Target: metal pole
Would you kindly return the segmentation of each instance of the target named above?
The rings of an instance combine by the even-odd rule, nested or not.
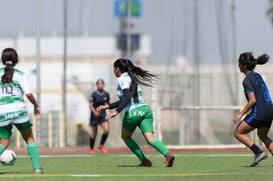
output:
[[[198,0],[195,0],[194,3],[194,37],[194,61],[196,81],[195,82],[195,88],[196,94],[194,103],[195,105],[199,105],[200,103],[200,67],[199,44],[199,19]]]
[[[63,26],[64,30],[63,35],[63,72],[62,89],[62,107],[64,126],[64,146],[68,145],[66,144],[66,139],[67,131],[66,127],[67,123],[67,118],[66,111],[67,113],[66,106],[67,106],[66,99],[66,91],[67,87],[66,83],[67,71],[67,0],[63,0],[63,13],[64,11],[63,18]]]
[[[232,33],[233,39],[233,51],[234,67],[238,66],[237,65],[237,57],[236,59],[237,53],[237,41],[236,37],[237,39],[236,28],[236,9],[235,0],[232,0],[231,10],[232,12],[232,27],[233,35]],[[235,100],[236,100],[235,104],[238,105],[239,105],[239,77],[238,73],[234,68],[235,72],[234,71],[235,75]]]
[[[128,59],[131,59],[132,55],[131,40],[131,12],[132,14],[131,9],[132,2],[131,0],[127,0],[127,26],[126,31],[127,29],[126,34],[127,34],[126,38],[127,42],[126,45],[127,43],[126,51],[126,55]]]
[[[195,92],[194,97],[194,104],[195,106],[199,106],[200,104],[200,57],[199,52],[200,54],[199,43],[199,2],[200,1],[196,0],[194,2],[194,41],[193,45],[194,51],[194,57],[195,75],[195,79],[194,88]],[[200,112],[201,111],[197,110],[194,115],[195,115],[194,118],[195,116],[193,127],[194,131],[193,132],[194,135],[193,135],[196,139],[197,142],[195,143],[199,143],[200,141],[200,134],[199,130],[200,124],[199,126],[200,118]]]
[[[37,102],[41,107],[41,73],[40,62],[41,58],[40,51],[40,0],[36,0],[36,96]],[[40,143],[41,141],[41,130],[40,121],[38,121],[37,124],[36,130],[33,131],[36,131],[37,138],[37,143]]]

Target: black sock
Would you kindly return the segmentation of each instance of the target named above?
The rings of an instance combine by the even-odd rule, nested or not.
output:
[[[253,144],[250,148],[253,152],[255,155],[256,155],[263,152],[256,144]]]
[[[90,138],[89,145],[92,150],[94,148],[95,140],[96,139]]]
[[[103,145],[104,145],[105,142],[108,136],[108,132],[107,134],[104,134],[102,135],[100,144]]]

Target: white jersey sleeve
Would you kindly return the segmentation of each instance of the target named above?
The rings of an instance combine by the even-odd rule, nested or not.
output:
[[[22,75],[21,86],[22,90],[24,94],[28,94],[32,93],[31,89],[30,88],[27,76],[24,74]]]
[[[131,79],[128,74],[123,74],[123,76],[121,76],[118,80],[118,84],[121,89],[121,90],[126,89],[130,89]]]

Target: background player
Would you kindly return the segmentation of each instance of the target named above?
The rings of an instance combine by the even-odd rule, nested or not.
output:
[[[17,53],[14,49],[10,48],[5,48],[2,53],[2,62],[5,67],[1,68],[0,71],[1,82],[0,87],[0,145],[0,155],[9,146],[11,134],[12,129],[13,125],[20,131],[26,143],[27,150],[32,162],[33,169],[35,174],[40,174],[44,173],[43,169],[39,166],[38,151],[37,145],[35,142],[31,127],[32,125],[28,116],[23,96],[25,95],[28,99],[34,106],[34,113],[37,120],[39,120],[41,115],[40,108],[35,99],[29,87],[26,76],[24,73],[14,67],[18,62],[18,57]]]
[[[89,153],[91,153],[91,154],[95,152],[94,149],[95,140],[97,135],[98,129],[98,125],[102,126],[103,132],[100,143],[98,147],[103,153],[107,153],[107,149],[103,146],[106,141],[109,133],[109,122],[106,118],[106,111],[102,111],[100,112],[96,110],[98,106],[109,104],[110,98],[109,94],[108,92],[104,90],[104,84],[105,86],[104,80],[100,79],[96,81],[97,90],[92,93],[91,95],[90,106],[89,106],[91,111],[90,124],[91,128],[90,145]]]
[[[131,61],[127,59],[119,59],[114,62],[114,73],[117,78],[118,76],[118,82],[117,93],[120,99],[120,100],[109,105],[100,106],[97,111],[116,108],[115,111],[112,112],[106,117],[110,119],[114,117],[124,109],[125,113],[122,124],[122,138],[126,144],[130,149],[141,161],[140,166],[148,167],[152,166],[152,162],[148,160],[137,144],[132,138],[132,135],[137,126],[139,127],[143,134],[148,144],[149,144],[166,157],[165,164],[166,167],[172,167],[175,157],[173,156],[162,142],[154,138],[153,121],[153,115],[152,111],[149,106],[145,103],[142,90],[139,84],[150,86],[156,76],[141,68],[133,65]]]
[[[254,68],[255,68],[257,64],[264,64],[268,62],[269,56],[265,54],[255,59],[251,52],[246,52],[241,54],[239,58],[239,67],[240,71],[246,75],[243,81],[244,92],[248,102],[240,112],[239,114],[235,115],[234,120],[235,125],[246,113],[247,115],[241,123],[235,128],[234,132],[234,136],[241,142],[251,149],[255,155],[255,158],[253,162],[250,166],[254,166],[258,165],[260,161],[267,158],[267,153],[263,152],[249,137],[248,134],[252,131],[257,128],[259,138],[262,140],[271,153],[273,153],[273,146],[272,141],[267,135],[271,126],[273,118],[273,107],[269,92],[265,83],[263,79],[260,74],[254,72]],[[249,113],[247,112],[252,111]]]

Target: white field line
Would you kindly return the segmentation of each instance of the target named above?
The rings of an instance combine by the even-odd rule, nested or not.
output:
[[[154,174],[44,174],[40,175],[30,174],[6,174],[0,175],[0,178],[20,178],[39,177],[37,178],[45,177],[49,177],[53,178],[60,177],[66,178],[71,177],[196,177],[205,176],[203,177],[210,176],[248,176],[249,178],[249,173],[231,172],[225,172],[221,173],[176,173]],[[263,176],[267,175],[272,176],[273,174],[273,173],[254,173],[257,175]]]
[[[175,157],[245,157],[254,156],[251,154],[224,154],[226,153],[220,154],[199,154],[191,153],[193,154],[187,153],[185,154],[175,154]],[[97,155],[84,155],[79,154],[71,155],[58,155],[52,154],[54,155],[41,155],[38,157],[43,158],[74,158],[89,157],[93,157]],[[103,155],[106,157],[108,156],[115,157],[135,157],[135,155],[127,154],[121,155],[123,154],[111,154],[107,155]],[[27,158],[30,156],[26,155],[17,155],[18,158]],[[162,157],[162,155],[155,154],[157,155],[148,155],[146,156],[153,157]]]

